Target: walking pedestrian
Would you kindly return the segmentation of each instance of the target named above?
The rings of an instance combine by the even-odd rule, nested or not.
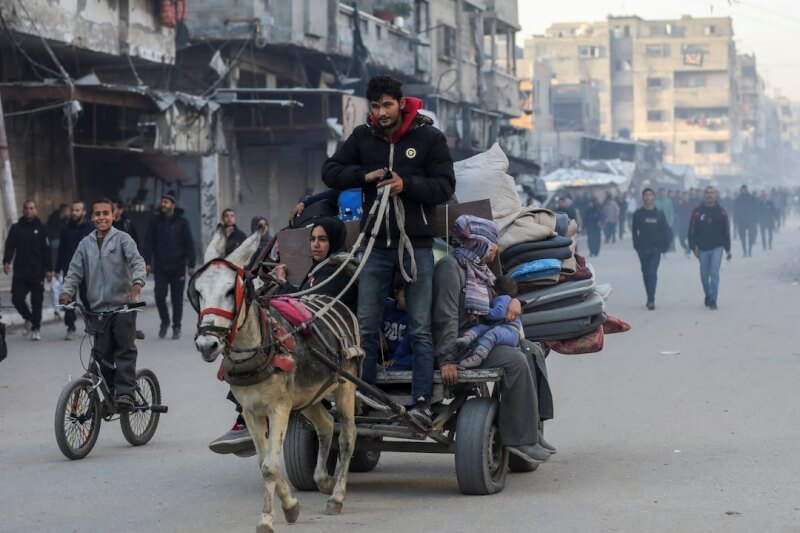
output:
[[[688,243],[688,234],[692,213],[696,204],[693,203],[688,192],[684,192],[681,196],[676,207],[676,223],[675,225],[679,241],[687,257],[691,252]]]
[[[12,225],[5,243],[3,262],[3,270],[6,275],[12,271],[12,259],[13,261],[12,290],[12,304],[25,321],[23,335],[31,334],[31,340],[36,341],[41,340],[40,332],[45,278],[48,282],[52,280],[52,255],[46,226],[38,217],[36,206],[34,200],[27,200],[23,205],[23,215],[18,222]],[[25,300],[30,293],[30,308]]]
[[[587,235],[588,245],[590,253],[590,257],[594,257],[599,255],[602,239],[602,231],[603,213],[596,199],[593,196],[588,199],[583,218],[583,228]]]
[[[155,298],[160,318],[159,338],[165,338],[170,327],[170,316],[166,300],[168,292],[170,294],[172,307],[172,324],[173,332],[172,339],[177,340],[181,335],[181,325],[187,268],[189,276],[194,274],[195,256],[194,244],[188,221],[182,216],[183,210],[177,207],[177,198],[174,191],[169,191],[160,198],[160,213],[155,216],[150,223],[144,243],[144,257],[148,273],[154,273],[155,281]]]
[[[68,273],[70,263],[82,239],[95,230],[94,225],[86,217],[85,203],[81,201],[74,201],[70,207],[70,218],[60,234],[60,242],[55,270],[58,276],[65,280]],[[73,340],[76,335],[76,322],[77,318],[75,309],[64,309],[64,323],[67,329],[64,340]],[[78,291],[81,301],[86,308],[91,310],[87,297],[87,288],[84,282],[79,284]]]
[[[618,206],[618,234],[619,240],[622,240],[624,237],[627,218],[627,204],[624,197],[620,193],[615,200]]]
[[[61,232],[64,226],[68,222],[70,211],[70,205],[63,203],[48,216],[46,223],[49,238],[53,264],[56,264]]]
[[[659,210],[664,214],[667,223],[670,228],[675,227],[675,212],[673,200],[669,197],[665,188],[660,188],[654,205]],[[672,250],[674,246],[674,242],[670,242],[668,250]]]
[[[773,233],[776,228],[777,223],[779,219],[779,215],[778,210],[765,189],[761,194],[758,203],[758,223],[760,230],[763,251],[772,250]]]
[[[230,208],[228,208],[222,211],[222,220],[219,227],[223,232],[226,239],[225,252],[226,256],[230,254],[246,240],[247,236],[236,224],[236,214],[234,210]]]
[[[735,201],[734,212],[734,219],[742,245],[744,257],[752,257],[752,250],[756,237],[758,221],[757,216],[758,207],[756,198],[750,194],[746,185],[742,185],[738,196]]]
[[[114,199],[113,227],[130,235],[137,247],[137,250],[141,249],[141,242],[140,244],[138,233],[132,221],[125,213],[125,204],[119,199]]]
[[[655,192],[650,188],[645,188],[642,193],[643,206],[634,213],[632,225],[632,231],[633,245],[639,257],[647,299],[646,306],[647,310],[654,310],[657,281],[657,275],[662,253],[667,251],[672,240],[671,231],[664,213],[655,206]]]
[[[603,215],[605,235],[605,244],[609,244],[611,242],[616,242],[616,233],[619,216],[619,207],[617,203],[613,198],[610,192],[607,192],[603,205]]]
[[[700,262],[700,274],[705,296],[705,306],[712,310],[716,310],[719,284],[719,273],[724,252],[729,262],[732,258],[731,247],[729,217],[725,209],[720,206],[715,188],[709,185],[704,192],[704,203],[695,209],[692,216],[689,234],[689,245]]]

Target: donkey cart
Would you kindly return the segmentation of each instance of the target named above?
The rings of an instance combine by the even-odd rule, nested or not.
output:
[[[433,406],[434,418],[433,427],[428,433],[407,420],[388,406],[360,397],[370,405],[371,411],[365,416],[356,416],[357,443],[350,465],[350,472],[369,472],[377,466],[382,452],[433,453],[454,454],[457,480],[462,494],[485,495],[500,492],[504,488],[507,472],[529,472],[536,469],[536,465],[531,465],[510,454],[500,442],[496,424],[498,383],[504,377],[501,369],[460,371],[458,383],[452,387],[443,386],[438,370],[434,377]],[[318,451],[317,437],[310,423],[300,413],[295,413],[290,420],[284,447],[284,461],[289,481],[299,490],[307,491],[318,490],[313,477]],[[377,384],[389,402],[402,405],[410,403],[411,371],[396,371],[379,373]],[[331,473],[336,466],[336,454],[331,453],[327,466]]]

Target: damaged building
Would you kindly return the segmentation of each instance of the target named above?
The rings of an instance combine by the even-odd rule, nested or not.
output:
[[[210,0],[3,0],[0,10],[0,90],[5,116],[15,202],[6,202],[11,210],[29,196],[37,201],[42,218],[61,203],[102,194],[123,199],[137,225],[144,225],[163,191],[175,189],[199,242],[208,242],[223,208],[235,207],[242,227],[254,215],[267,215],[275,228],[282,227],[297,199],[322,188],[320,165],[356,127],[366,121],[369,106],[363,96],[368,77],[387,73],[405,82],[406,94],[422,98],[437,127],[445,133],[456,160],[470,156],[500,141],[508,151],[512,164],[528,174],[538,168],[523,158],[527,150],[508,120],[521,113],[516,64],[517,0],[425,0],[341,2],[337,0],[236,1]]]

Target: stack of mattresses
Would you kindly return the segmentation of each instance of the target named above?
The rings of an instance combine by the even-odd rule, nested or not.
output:
[[[586,353],[602,350],[602,333],[626,331],[629,325],[605,314],[605,300],[610,292],[610,286],[596,287],[593,268],[576,252],[577,234],[577,223],[564,214],[533,206],[524,207],[520,204],[513,178],[507,174],[508,160],[498,145],[494,145],[491,149],[454,165],[456,176],[456,197],[462,202],[486,198],[487,186],[492,189],[492,213],[499,230],[498,249],[504,274],[517,281],[520,300],[524,301],[522,321],[526,338],[544,342],[559,353]]]

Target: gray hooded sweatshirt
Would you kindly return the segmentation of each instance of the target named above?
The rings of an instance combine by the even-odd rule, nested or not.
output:
[[[134,283],[144,286],[146,273],[144,261],[130,235],[112,227],[103,240],[101,249],[98,245],[96,230],[81,240],[69,266],[68,273],[63,284],[62,292],[73,298],[81,281],[86,281],[88,302],[92,310],[98,312],[113,310],[129,302],[128,295]]]

